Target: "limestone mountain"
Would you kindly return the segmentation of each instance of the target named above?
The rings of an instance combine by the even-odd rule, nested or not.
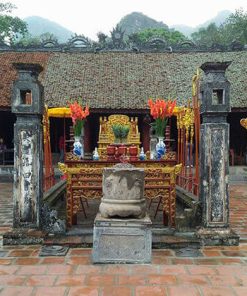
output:
[[[218,26],[225,22],[228,17],[229,17],[232,12],[228,10],[223,10],[225,11],[220,11],[216,16],[211,19],[210,19],[202,24],[196,27],[207,27],[209,24],[214,23]]]
[[[228,10],[223,10],[225,11],[221,11],[214,17],[199,25],[195,27],[193,27],[185,25],[180,24],[176,25],[172,25],[171,27],[179,31],[184,34],[184,35],[189,37],[191,34],[199,30],[200,28],[207,27],[209,24],[214,23],[218,26],[224,23],[228,17],[229,17],[232,12]]]
[[[48,20],[48,19],[37,16],[31,16],[24,19],[24,20],[27,24],[29,33],[34,37],[40,36],[41,34],[48,33],[54,34],[57,38],[59,43],[63,43],[68,41],[74,33],[71,31],[55,22]]]
[[[117,25],[121,27],[125,32],[125,35],[129,35],[133,33],[136,33],[148,28],[163,28],[168,29],[168,26],[162,22],[159,22],[139,12],[131,12],[133,13],[127,15],[123,17]]]

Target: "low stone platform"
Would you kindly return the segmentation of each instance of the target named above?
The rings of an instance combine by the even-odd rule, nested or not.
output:
[[[98,205],[99,201],[95,200],[93,201],[89,201],[89,208],[87,208],[88,216],[86,220],[82,213],[79,213],[79,220],[80,224],[74,226],[63,236],[48,236],[44,238],[43,243],[51,245],[54,244],[64,245],[74,247],[92,247],[93,237],[93,220],[95,216],[94,212],[98,211]],[[229,188],[230,190],[230,226],[240,237],[240,243],[247,243],[247,183],[238,183],[236,184],[230,184]],[[191,235],[184,236],[183,233],[177,233],[173,230],[167,231],[162,224],[162,213],[159,211],[155,220],[153,216],[156,204],[153,203],[149,212],[152,220],[152,228],[153,248],[171,248],[186,247],[189,245],[200,245],[199,240]],[[0,244],[6,244],[8,241],[3,242],[3,235],[12,231],[12,218],[13,214],[12,209],[12,183],[0,183]],[[18,244],[24,244],[25,243],[22,239]],[[35,233],[29,233],[30,235]],[[17,243],[16,238],[15,241]]]
[[[147,214],[144,218],[138,219],[132,219],[128,218],[124,219],[108,218],[104,218],[99,214],[97,214],[94,224],[93,243],[93,250],[92,257],[93,263],[151,263],[152,244],[151,219]]]

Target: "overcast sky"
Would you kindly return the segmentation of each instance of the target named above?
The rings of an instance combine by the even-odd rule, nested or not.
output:
[[[108,34],[119,21],[124,16],[134,11],[140,12],[158,21],[162,21],[169,26],[176,24],[183,24],[194,27],[217,15],[218,11],[229,10],[233,12],[241,7],[247,12],[247,0],[7,0],[0,0],[0,2],[11,2],[17,6],[17,10],[13,13],[21,18],[29,16],[40,16],[56,22],[77,34],[82,34],[95,40],[97,32],[101,31]]]

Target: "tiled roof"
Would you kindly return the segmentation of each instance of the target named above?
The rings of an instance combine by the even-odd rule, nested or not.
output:
[[[0,54],[0,73],[1,75],[2,63],[5,67],[4,79],[0,83],[0,105],[6,105],[10,104],[10,86],[14,78],[13,68],[9,67],[10,63],[18,61],[39,62],[44,66],[45,70],[41,76],[41,80],[45,89],[45,102],[50,106],[65,106],[68,99],[73,99],[82,97],[84,102],[89,104],[91,108],[126,109],[145,109],[148,97],[177,97],[179,104],[184,104],[191,95],[191,79],[197,68],[205,62],[212,61],[232,61],[232,63],[227,71],[227,76],[231,84],[231,93],[232,107],[247,107],[247,51],[239,52],[214,52],[200,53],[196,52],[186,53],[137,53],[118,52],[86,53],[57,53],[8,53]]]
[[[11,52],[6,53],[0,53],[0,107],[6,107],[11,106],[11,90],[13,81],[17,78],[16,71],[12,65],[12,63],[16,63],[20,62],[25,63],[38,63],[45,68],[50,54],[48,53],[25,53]],[[43,77],[45,72],[42,72],[40,76],[41,83],[43,83]]]

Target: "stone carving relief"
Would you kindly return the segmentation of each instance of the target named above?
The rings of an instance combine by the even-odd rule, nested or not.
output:
[[[20,159],[20,163],[21,167],[19,179],[20,183],[20,187],[22,194],[23,199],[20,200],[21,206],[20,204],[21,216],[27,220],[31,220],[32,213],[31,209],[32,207],[30,203],[35,202],[34,193],[34,189],[32,185],[33,184],[32,180],[33,176],[32,172],[33,172],[34,159],[35,151],[34,147],[35,139],[35,135],[33,135],[31,131],[23,130],[20,134],[20,140],[22,151]]]
[[[115,166],[112,168],[105,168],[103,171],[103,195],[102,200],[100,206],[100,212],[103,217],[111,217],[115,216],[124,217],[128,217],[132,216],[137,218],[144,217],[146,213],[146,210],[144,194],[144,170],[136,168],[130,168],[125,164],[121,164],[121,166]]]

